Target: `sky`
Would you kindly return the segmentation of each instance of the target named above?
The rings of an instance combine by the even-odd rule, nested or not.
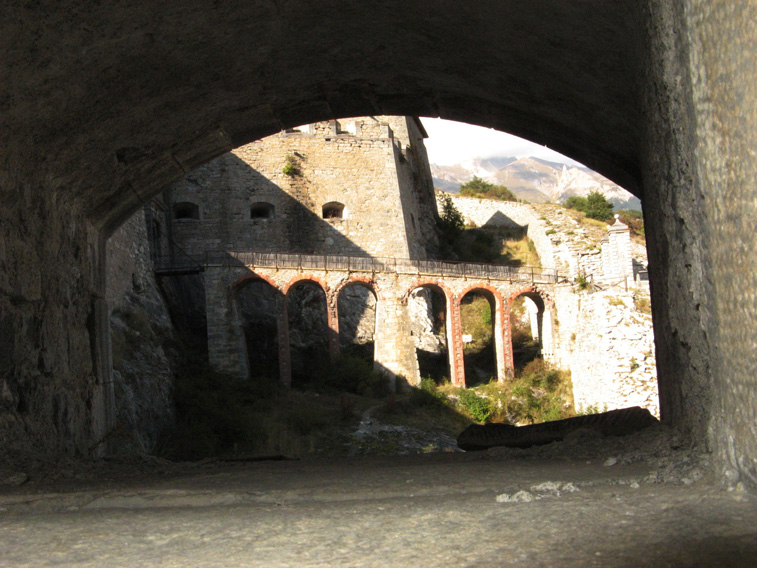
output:
[[[575,161],[547,148],[515,136],[495,130],[447,120],[426,117],[420,118],[430,138],[424,140],[430,162],[437,165],[453,165],[474,158],[484,158],[496,156],[536,157],[551,161],[576,165]]]

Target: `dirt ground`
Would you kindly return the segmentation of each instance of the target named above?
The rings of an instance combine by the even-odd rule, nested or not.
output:
[[[666,566],[753,566],[757,557],[757,498],[741,489],[726,491],[715,482],[706,455],[684,446],[675,434],[659,426],[626,438],[575,439],[530,450],[497,449],[481,452],[243,462],[207,461],[182,465],[148,457],[90,462],[63,460],[51,462],[8,455],[0,467],[0,566]]]

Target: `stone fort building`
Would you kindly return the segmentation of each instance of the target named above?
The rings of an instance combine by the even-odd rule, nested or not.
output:
[[[294,366],[304,367],[325,356],[336,358],[340,343],[372,343],[376,329],[377,288],[370,279],[350,281],[335,295],[327,317],[325,293],[332,291],[323,280],[304,278],[284,299],[275,283],[260,278],[260,271],[249,275],[245,286],[236,287],[223,280],[224,270],[204,269],[209,260],[236,251],[295,254],[403,259],[433,258],[438,250],[436,201],[423,139],[427,136],[419,118],[381,116],[322,122],[290,129],[236,149],[195,170],[150,202],[108,241],[108,296],[113,311],[128,311],[136,280],[151,280],[153,269],[159,276],[175,317],[204,335],[207,327],[209,355],[215,367],[242,376],[260,373],[281,374],[286,383],[291,380],[292,351],[304,346]],[[395,325],[382,325],[381,349],[386,353],[396,352],[395,341],[406,342],[404,367],[417,368],[405,307],[391,306],[401,313],[380,318]],[[277,350],[283,370],[261,370]],[[294,314],[295,306],[285,306],[294,296],[302,315]],[[310,324],[297,327],[297,316]],[[258,339],[267,333],[269,341]],[[387,358],[378,353],[377,361]]]
[[[380,116],[322,122],[291,129],[238,148],[195,170],[164,193],[166,208],[165,230],[152,233],[164,237],[158,256],[168,253],[170,259],[181,261],[182,251],[202,261],[207,252],[221,250],[251,250],[271,252],[409,258],[428,258],[436,249],[436,202],[423,138],[427,136],[419,118]]]

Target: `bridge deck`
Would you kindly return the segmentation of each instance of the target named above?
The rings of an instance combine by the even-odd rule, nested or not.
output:
[[[457,277],[509,281],[523,281],[541,283],[557,283],[561,277],[556,269],[510,264],[490,264],[435,260],[425,260],[383,257],[366,257],[335,255],[316,255],[249,251],[214,251],[206,253],[204,260],[160,258],[156,263],[156,274],[176,274],[179,270],[185,273],[194,266],[194,272],[200,272],[206,267],[241,266],[311,270],[429,275],[441,277]]]

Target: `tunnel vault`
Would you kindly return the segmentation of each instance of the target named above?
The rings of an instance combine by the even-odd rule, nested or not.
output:
[[[85,5],[75,0],[4,3],[0,20],[0,305],[2,440],[48,451],[93,452],[107,434],[108,348],[102,338],[108,326],[103,314],[102,241],[144,202],[185,173],[232,148],[292,126],[338,117],[391,114],[444,117],[507,131],[547,145],[592,167],[643,199],[647,226],[661,400],[663,419],[714,449],[727,481],[757,483],[757,389],[754,356],[757,315],[754,235],[749,230],[755,217],[755,53],[755,6],[711,0],[612,2],[600,0],[483,0],[479,2],[388,0],[367,6],[354,0],[231,2],[216,5],[199,0],[159,3],[143,0],[117,5]]]

